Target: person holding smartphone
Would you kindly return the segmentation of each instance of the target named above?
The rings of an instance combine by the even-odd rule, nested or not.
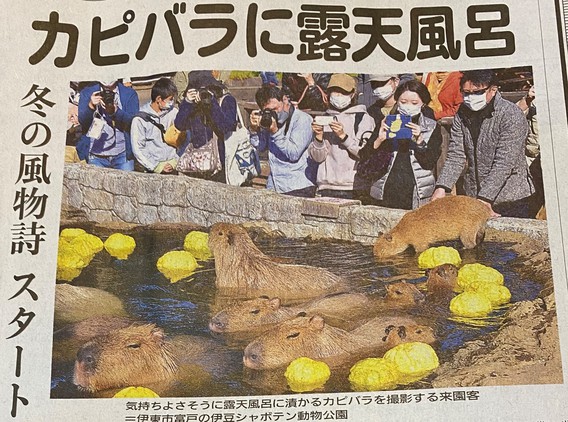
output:
[[[366,106],[357,104],[356,81],[351,75],[337,73],[331,76],[328,86],[328,91],[330,107],[326,112],[327,116],[317,116],[312,124],[313,139],[308,149],[311,158],[319,164],[317,176],[318,193],[322,196],[336,197],[347,199],[357,199],[368,186],[355,183],[355,177],[358,159],[358,153],[364,142],[365,136],[369,138],[375,127],[374,119],[366,112]]]
[[[431,99],[430,94],[425,85],[416,80],[409,80],[399,85],[394,94],[396,105],[391,114],[398,114],[410,117],[410,122],[405,124],[409,134],[406,139],[393,135],[394,129],[388,126],[386,117],[382,120],[381,125],[360,155],[366,157],[371,154],[378,154],[383,156],[384,169],[381,175],[372,184],[370,191],[371,202],[376,205],[392,208],[405,209],[414,209],[425,203],[429,202],[435,189],[435,179],[433,171],[441,152],[442,139],[440,125],[431,117],[431,110],[426,108]]]

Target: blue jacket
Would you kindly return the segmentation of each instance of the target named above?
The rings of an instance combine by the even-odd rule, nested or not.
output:
[[[292,115],[287,133],[284,124],[274,135],[262,128],[259,133],[251,132],[251,144],[261,151],[268,149],[270,172],[267,183],[267,188],[274,190],[279,193],[284,193],[316,185],[316,178],[319,164],[309,157],[308,148],[312,141],[313,132],[311,127],[312,119],[310,115],[296,108]]]
[[[117,123],[128,129],[124,130],[126,149],[126,153],[127,159],[134,159],[130,138],[130,125],[133,118],[139,110],[139,99],[135,90],[118,82],[118,90],[122,107],[117,109],[113,117],[116,123]],[[87,159],[90,148],[90,138],[85,135],[92,123],[94,110],[88,107],[92,93],[102,90],[100,84],[96,83],[83,89],[80,93],[78,109],[78,118],[84,133],[76,146],[78,155],[81,160]]]

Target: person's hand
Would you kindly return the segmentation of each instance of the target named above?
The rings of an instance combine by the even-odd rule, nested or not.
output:
[[[89,107],[94,110],[96,109],[98,105],[104,106],[104,104],[100,91],[97,91],[93,93],[92,92],[89,103]]]
[[[479,199],[478,199],[481,203],[485,205],[490,211],[490,217],[492,218],[496,218],[501,216],[501,215],[495,212],[492,208],[491,204],[483,200]]]
[[[386,140],[387,134],[388,129],[389,131],[389,127],[386,123],[386,117],[381,121],[381,126],[379,130],[379,133],[376,140],[375,140],[373,145],[374,149],[378,149],[381,144]]]
[[[410,122],[406,124],[407,127],[411,129],[412,133],[414,139],[417,144],[421,144],[423,142],[423,138],[420,125],[415,123]]]
[[[273,134],[274,134],[279,130],[278,125],[276,119],[275,120],[273,116],[272,119],[272,123],[269,129],[270,133]]]
[[[197,90],[195,89],[189,89],[186,93],[186,101],[188,101],[190,103],[198,103],[200,100],[199,94]]]
[[[250,126],[250,130],[254,132],[258,132],[260,128],[261,113],[259,110],[256,110],[252,111],[249,117]]]
[[[444,188],[441,187],[436,189],[435,190],[432,196],[431,201],[433,201],[442,198],[446,196],[446,192]]]
[[[298,73],[297,75],[305,79],[308,84],[308,85],[312,86],[315,85],[315,81],[313,77],[312,73]]]
[[[321,125],[316,123],[315,120],[312,123],[312,129],[314,133],[315,137],[315,139],[321,142],[323,141],[323,137],[324,127]]]
[[[329,125],[331,129],[339,139],[344,139],[345,136],[347,134],[345,133],[343,124],[335,120],[329,123]]]
[[[166,163],[164,166],[164,167],[161,172],[166,174],[174,172],[175,169],[174,169],[170,163]]]

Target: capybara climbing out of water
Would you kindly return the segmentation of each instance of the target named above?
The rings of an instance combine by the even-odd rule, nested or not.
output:
[[[317,315],[309,317],[301,315],[293,319],[284,322],[257,338],[245,348],[243,360],[245,366],[252,369],[268,369],[280,367],[286,365],[296,358],[303,356],[318,360],[322,360],[332,366],[341,365],[365,351],[369,351],[370,355],[380,355],[387,350],[387,339],[389,344],[396,342],[394,336],[385,338],[386,329],[390,326],[417,326],[416,322],[409,317],[379,317],[371,320],[353,331],[347,331],[328,325],[321,316]],[[398,337],[401,342],[407,342],[416,341],[410,331],[404,338]],[[420,334],[421,339],[425,338],[426,327]],[[432,334],[432,342],[436,340]]]
[[[168,338],[162,329],[152,324],[134,324],[127,327],[111,331],[107,334],[95,337],[81,347],[77,353],[74,370],[73,381],[80,389],[93,393],[111,389],[123,388],[129,386],[145,386],[152,389],[162,396],[171,386],[181,379],[203,377],[203,374],[214,376],[222,376],[233,368],[229,352],[221,345],[211,339],[184,335]]]
[[[466,249],[473,248],[483,240],[485,229],[485,225],[491,214],[489,208],[477,199],[464,196],[455,196],[451,195],[428,203],[415,210],[406,213],[395,227],[387,233],[380,235],[374,246],[374,254],[379,258],[387,258],[404,252],[408,247],[412,246],[416,252],[422,252],[434,243],[459,239]]]
[[[327,295],[296,306],[283,306],[279,297],[270,298],[265,296],[236,303],[217,313],[211,320],[209,326],[213,332],[224,333],[246,331],[258,329],[267,329],[279,323],[293,318],[301,312],[311,315],[320,315],[327,319],[351,321],[365,317],[371,313],[375,314],[382,310],[400,308],[410,305],[415,305],[423,302],[425,297],[414,285],[404,282],[396,282],[386,286],[387,293],[384,298],[373,299],[361,293],[339,293]]]
[[[212,226],[209,236],[209,246],[215,258],[216,286],[220,289],[225,289],[233,291],[239,296],[252,297],[264,294],[276,295],[286,299],[315,297],[322,294],[343,291],[347,291],[347,285],[342,278],[324,269],[310,266],[279,263],[264,254],[253,242],[245,229],[238,225],[226,223],[217,223]]]
[[[458,269],[455,265],[446,263],[426,270],[426,274],[428,278],[426,282],[426,286],[429,293],[444,292],[451,292],[453,291],[457,281]]]
[[[97,288],[79,286],[63,283],[55,286],[55,309],[54,318],[56,327],[61,327],[64,325],[74,323],[95,316],[127,316],[122,302],[118,297],[113,294]]]

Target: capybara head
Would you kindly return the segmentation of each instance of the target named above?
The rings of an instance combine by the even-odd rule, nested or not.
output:
[[[428,291],[452,291],[455,286],[457,280],[458,272],[458,268],[452,264],[446,263],[430,269],[426,270],[426,274],[428,278],[426,283]]]
[[[108,334],[96,337],[82,346],[77,353],[74,371],[73,382],[82,389],[93,392],[114,388],[147,384],[171,378],[177,369],[177,364],[172,352],[170,343],[166,339],[163,331],[152,324],[132,325],[128,327],[112,331]]]
[[[266,296],[262,296],[258,298],[244,301],[232,305],[213,316],[209,324],[209,328],[214,332],[223,333],[245,331],[260,327],[266,325],[273,324],[281,321],[283,312],[279,312],[281,303],[280,298],[270,298]]]
[[[387,284],[386,289],[387,292],[385,298],[388,302],[402,306],[407,305],[412,305],[421,303],[425,300],[425,296],[414,284],[404,281]]]
[[[389,232],[384,234],[380,233],[372,251],[377,258],[382,259],[394,256],[403,252],[409,247],[409,244],[401,240],[397,234],[395,230]]]
[[[242,226],[228,223],[215,223],[211,228],[208,240],[208,246],[216,259],[220,254],[225,255],[232,252],[240,253],[241,254],[250,248],[256,251],[258,251],[247,232]]]
[[[402,343],[413,342],[420,342],[428,344],[432,344],[436,342],[436,338],[434,334],[434,330],[431,327],[422,325],[399,325],[401,326],[390,325],[385,330],[385,335],[382,340],[385,342],[386,349],[388,350]]]
[[[284,322],[256,339],[245,348],[243,361],[245,366],[252,369],[267,369],[280,367],[286,365],[296,358],[304,356],[314,359],[323,358],[340,354],[345,350],[341,345],[349,341],[344,334],[349,334],[343,331],[326,325],[322,316],[315,315],[311,317],[299,316],[291,320]]]

